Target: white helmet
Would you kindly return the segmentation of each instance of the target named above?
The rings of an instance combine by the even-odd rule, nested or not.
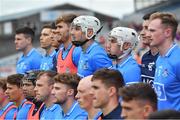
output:
[[[109,37],[113,37],[117,39],[118,44],[122,47],[120,47],[121,52],[122,50],[124,54],[120,56],[119,57],[120,60],[122,58],[131,52],[134,48],[135,47],[138,40],[138,36],[137,32],[133,29],[125,27],[117,27],[115,28],[114,28],[110,31],[109,36]],[[123,44],[126,42],[131,43],[131,45],[132,47],[124,51],[123,50]]]
[[[79,26],[81,27],[82,31],[83,32],[84,32],[88,40],[89,39],[90,39],[96,35],[99,30],[100,30],[101,26],[100,20],[93,16],[87,16],[81,15],[83,16],[79,16],[74,19],[72,23],[72,25]],[[89,28],[93,29],[93,35],[89,37],[87,35],[87,31]]]

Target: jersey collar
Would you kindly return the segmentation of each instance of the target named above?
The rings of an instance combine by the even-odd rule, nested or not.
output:
[[[132,55],[130,55],[127,59],[121,62],[118,66],[121,67],[129,61],[132,57]]]
[[[32,48],[28,53],[26,56],[28,56],[26,57],[30,56],[35,49],[36,48]],[[23,54],[23,56],[24,56],[24,55]]]
[[[172,47],[169,49],[165,55],[165,57],[169,57],[172,52],[177,46],[177,44],[175,42]]]
[[[70,43],[67,48],[67,49],[64,48],[64,44],[63,47],[63,51],[69,51],[71,49],[72,45],[72,43]]]
[[[56,54],[56,51],[54,49],[49,56],[52,57]]]
[[[79,102],[75,101],[68,112],[63,116],[69,116],[73,111],[77,105],[78,103]]]
[[[90,49],[94,49],[92,48],[98,44],[95,42],[94,42],[87,48],[86,53],[88,53],[92,50]]]

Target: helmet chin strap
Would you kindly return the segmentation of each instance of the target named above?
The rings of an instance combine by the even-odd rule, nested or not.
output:
[[[86,39],[85,41],[72,41],[73,45],[75,45],[77,47],[82,46],[87,42],[90,40]]]
[[[124,53],[117,58],[120,59],[121,59],[128,55],[132,50],[132,48],[130,48],[128,49],[122,52]]]
[[[118,57],[119,60],[123,58],[129,54],[130,52],[131,54],[132,49],[133,51],[134,45],[127,49],[128,50],[123,50],[124,42],[122,40],[120,50],[123,51],[123,54]]]
[[[79,41],[76,40],[74,36],[72,41],[73,45],[75,45],[77,47],[82,46],[90,40],[88,39],[87,39],[83,41],[82,36],[81,34],[81,40]]]
[[[108,57],[111,59],[115,60],[119,60],[123,58],[129,54],[131,52],[132,48],[128,48],[130,49],[124,51],[122,55],[118,56],[116,55],[108,54]]]

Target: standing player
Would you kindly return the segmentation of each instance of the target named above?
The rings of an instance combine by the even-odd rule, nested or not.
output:
[[[95,108],[93,105],[93,95],[91,91],[92,84],[91,77],[92,79],[92,75],[85,77],[82,79],[80,81],[78,85],[77,90],[76,98],[81,108],[85,109],[87,111],[88,115],[87,119],[90,119],[97,120],[102,113],[99,108]]]
[[[157,96],[155,92],[152,87],[148,84],[142,83],[135,83],[137,84],[132,84],[128,86],[123,87],[119,92],[120,92],[121,99],[122,113],[121,115],[123,119],[127,120],[136,119],[147,119],[149,115],[157,110]]]
[[[134,83],[139,82],[141,81],[141,77],[140,68],[138,64],[133,58],[131,54],[132,51],[135,46],[135,44],[137,40],[137,35],[136,31],[130,28],[122,27],[117,27],[112,29],[109,35],[110,47],[110,52],[109,56],[112,60],[113,58],[113,65],[112,69],[116,69],[120,71],[122,74],[126,85]]]
[[[72,14],[68,14],[60,17],[56,20],[56,28],[57,26],[56,32],[58,32],[61,37],[59,40],[62,44],[62,48],[60,49],[59,50],[57,54],[57,72],[60,73],[77,73],[77,68],[80,55],[81,51],[81,48],[79,47],[75,47],[72,43],[71,37],[70,34],[70,27],[71,23],[76,16],[77,15]]]
[[[80,78],[76,74],[68,73],[61,73],[63,74],[59,74],[54,77],[55,82],[54,87],[52,91],[53,95],[55,95],[56,99],[56,103],[57,103],[61,106],[63,111],[61,112],[62,118],[64,120],[72,120],[76,119],[83,120],[87,118],[87,114],[85,110],[81,109],[78,103],[75,98],[75,96],[77,92],[77,88]]]
[[[120,118],[121,111],[121,107],[119,101],[119,96],[118,92],[121,87],[123,87],[124,83],[124,82],[123,78],[121,74],[118,70],[104,69],[106,68],[98,70],[93,74],[92,80],[91,78],[92,84],[92,92],[91,90],[93,97],[93,104],[94,108],[100,108],[102,111],[102,113],[100,117],[98,118],[105,119],[120,119],[121,117]]]
[[[51,93],[53,88],[54,82],[53,78],[56,74],[56,72],[50,71],[45,71],[40,73],[39,73],[37,77],[36,85],[34,89],[36,94],[36,97],[37,101],[40,101],[44,103],[44,106],[39,109],[41,109],[39,115],[40,116],[36,116],[35,114],[35,118],[32,119],[35,119],[45,120],[50,119],[62,119],[62,115],[60,114],[62,111],[61,107],[59,105],[55,104],[54,105],[55,99],[55,98]]]
[[[159,52],[159,56],[156,62],[156,69],[154,83],[154,88],[157,94],[158,98],[158,110],[169,109],[171,109],[180,110],[180,64],[180,60],[178,55],[180,55],[180,49],[178,45],[174,42],[174,39],[176,34],[178,23],[174,15],[170,13],[157,12],[157,13],[152,14],[150,18],[150,22],[148,28],[148,36],[149,34],[152,40],[150,45],[158,48]]]
[[[56,65],[54,65],[53,60],[56,56],[56,52],[54,47],[52,45],[52,41],[51,37],[52,33],[52,30],[50,25],[47,25],[43,26],[41,33],[40,40],[40,44],[41,48],[43,48],[46,52],[47,53],[43,56],[40,67],[41,70],[54,70],[54,69]]]
[[[14,74],[7,77],[7,88],[6,93],[8,97],[11,102],[15,102],[14,103],[17,107],[16,116],[16,120],[28,119],[29,114],[31,114],[31,110],[32,112],[34,108],[34,104],[26,99],[23,93],[22,85],[22,81],[23,75],[21,74]]]
[[[23,74],[27,71],[32,70],[36,70],[40,69],[40,66],[42,57],[40,53],[36,51],[34,47],[33,49],[32,43],[34,38],[34,32],[31,28],[27,27],[22,27],[24,28],[20,28],[16,30],[15,41],[14,40],[15,46],[17,51],[22,51],[23,53],[23,54],[19,59],[17,63],[16,68],[17,73],[19,73]]]
[[[149,51],[145,53],[142,57],[141,73],[141,77],[143,82],[148,83],[152,85],[153,85],[154,78],[156,66],[156,62],[158,55],[158,49],[155,47],[150,46],[151,40],[152,39],[148,36],[147,36],[149,21],[150,15],[154,13],[150,13],[145,15],[144,14],[143,20],[144,20],[142,25],[142,29],[140,33],[141,38],[142,42],[142,44],[143,44],[149,47]]]
[[[79,16],[74,19],[72,23],[71,30],[72,41],[75,46],[81,46],[82,50],[79,61],[78,68],[78,73],[77,73],[80,77],[84,77],[90,75],[91,75],[97,70],[101,68],[108,67],[109,67],[112,65],[111,61],[108,57],[106,51],[99,44],[94,41],[95,37],[101,29],[101,25],[99,19],[95,18],[97,17],[89,16]]]
[[[14,102],[10,102],[7,97],[5,93],[6,89],[7,89],[6,84],[6,78],[1,78],[0,81],[0,120],[10,119],[14,119],[15,118],[16,108],[16,106],[12,103]]]

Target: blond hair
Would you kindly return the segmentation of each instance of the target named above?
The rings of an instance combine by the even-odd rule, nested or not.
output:
[[[153,13],[150,17],[150,21],[154,20],[155,19],[160,19],[162,24],[166,26],[166,27],[170,27],[172,30],[172,37],[175,38],[177,29],[178,23],[174,14],[167,12],[155,12],[157,13]]]

